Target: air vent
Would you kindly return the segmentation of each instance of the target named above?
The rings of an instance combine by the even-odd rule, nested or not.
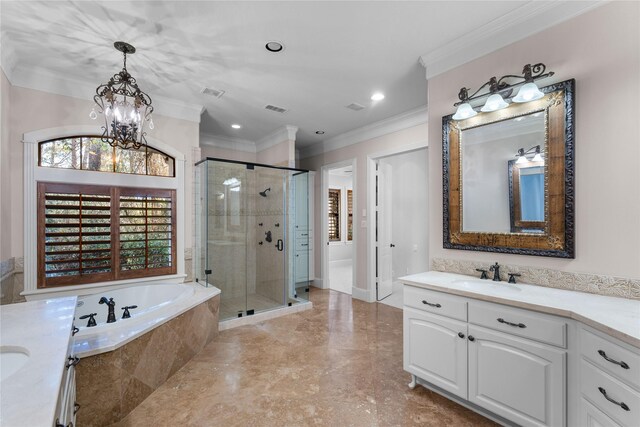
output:
[[[224,95],[225,91],[206,87],[201,90],[201,93],[218,98],[220,98]]]
[[[283,108],[272,105],[269,104],[264,107],[265,109],[279,113],[285,113],[287,110]]]
[[[346,108],[356,111],[359,111],[364,109],[366,107],[362,105],[357,103],[352,103],[346,106]]]

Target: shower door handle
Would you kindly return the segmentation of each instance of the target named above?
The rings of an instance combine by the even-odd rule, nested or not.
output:
[[[277,242],[277,244],[275,245],[278,251],[283,251],[284,247],[284,244],[282,239],[278,239]]]

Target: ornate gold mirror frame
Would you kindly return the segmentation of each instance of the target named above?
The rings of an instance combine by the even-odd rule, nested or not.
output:
[[[504,109],[488,113],[481,113],[474,117],[457,121],[452,119],[452,114],[443,118],[443,248],[567,258],[574,258],[574,79],[544,87],[540,90],[546,95],[538,100],[525,103],[515,103]],[[463,231],[462,210],[462,157],[461,145],[462,131],[534,113],[540,111],[545,112],[545,213],[544,230],[538,233],[524,232],[483,232]]]

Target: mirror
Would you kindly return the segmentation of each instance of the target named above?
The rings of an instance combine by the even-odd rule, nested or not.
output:
[[[457,121],[450,116],[443,117],[443,179],[444,247],[448,248],[573,258],[574,254],[573,207],[573,105],[574,81],[570,80],[540,89],[546,95],[538,100],[525,103],[513,103],[504,109]]]

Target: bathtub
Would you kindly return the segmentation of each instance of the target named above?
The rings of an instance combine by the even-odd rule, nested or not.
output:
[[[79,330],[74,337],[74,353],[80,357],[94,355],[114,350],[206,301],[220,294],[220,290],[211,286],[206,288],[196,283],[159,283],[151,285],[138,285],[79,297],[76,309],[74,324]],[[115,307],[116,323],[106,323],[108,311],[108,305],[98,303],[102,296],[115,299]],[[95,318],[97,325],[92,327],[87,327],[88,319],[79,318],[90,313],[97,313]],[[136,309],[130,309],[131,318],[122,319],[124,306],[138,305]]]

